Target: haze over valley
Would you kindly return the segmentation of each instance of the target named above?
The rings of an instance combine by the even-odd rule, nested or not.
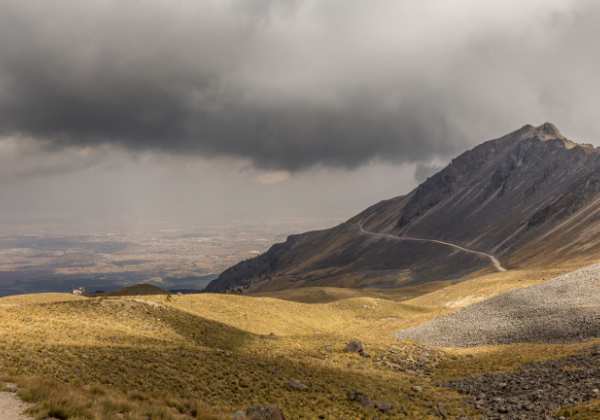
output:
[[[231,223],[223,225],[177,228],[155,224],[144,227],[143,231],[122,232],[124,231],[67,234],[61,233],[61,228],[54,226],[19,226],[20,234],[5,234],[0,237],[0,296],[15,294],[47,292],[69,292],[82,287],[89,293],[110,292],[139,283],[150,283],[167,290],[187,292],[200,291],[223,270],[240,261],[264,252],[272,243],[283,240],[287,235],[331,224],[330,220],[316,221],[287,220],[279,223],[256,225]]]

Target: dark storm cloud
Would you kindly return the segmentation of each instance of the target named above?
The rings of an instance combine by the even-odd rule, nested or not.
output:
[[[397,162],[428,161],[433,157],[453,154],[491,134],[500,134],[532,119],[536,122],[559,116],[569,124],[580,126],[581,113],[565,114],[565,109],[583,108],[590,104],[583,97],[599,90],[596,53],[584,48],[597,34],[598,7],[592,3],[561,1],[499,2],[492,6],[464,0],[449,5],[432,0],[414,6],[414,2],[302,1],[167,1],[125,2],[113,0],[30,2],[3,0],[0,16],[0,135],[32,138],[62,147],[113,144],[134,150],[152,150],[175,154],[243,157],[264,168],[299,170],[316,165],[354,167],[375,158]],[[576,60],[581,67],[578,74],[565,62]],[[587,36],[582,47],[580,34]],[[517,3],[520,15],[513,15]]]

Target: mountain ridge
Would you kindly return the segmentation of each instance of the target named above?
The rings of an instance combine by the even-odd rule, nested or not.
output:
[[[376,203],[342,224],[329,229],[290,236],[286,242],[275,245],[264,254],[236,265],[225,271],[207,287],[207,291],[283,289],[306,286],[377,287],[399,287],[409,284],[438,280],[459,279],[472,272],[495,269],[489,262],[479,256],[433,243],[405,243],[360,235],[361,228],[371,232],[446,242],[493,256],[509,268],[530,264],[541,264],[545,260],[557,258],[557,250],[567,255],[584,247],[587,252],[600,252],[600,150],[568,139],[550,122],[537,127],[526,125],[509,134],[483,143],[454,158],[446,167],[426,180],[409,193]]]

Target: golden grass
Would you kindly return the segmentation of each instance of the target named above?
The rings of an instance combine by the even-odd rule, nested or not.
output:
[[[396,330],[423,322],[471,303],[511,289],[540,283],[563,271],[557,270],[515,270],[504,273],[487,274],[426,293],[416,297],[417,287],[407,292],[363,291],[334,288],[315,288],[299,291],[270,293],[266,296],[219,295],[147,296],[86,299],[69,295],[47,294],[0,298],[0,373],[21,386],[21,396],[34,404],[31,412],[38,418],[53,415],[58,418],[188,419],[193,418],[219,418],[255,404],[276,403],[291,419],[324,417],[332,419],[372,418],[381,414],[348,400],[347,393],[353,389],[394,405],[390,418],[438,418],[442,411],[448,416],[475,415],[460,396],[438,384],[457,377],[514,369],[527,362],[561,357],[577,351],[587,344],[559,345],[516,345],[447,350],[440,360],[425,360],[426,371],[394,369],[383,363],[393,345],[399,348],[398,363],[420,359],[424,349],[407,343],[399,347],[393,335]],[[351,337],[363,340],[371,357],[367,358],[343,352],[344,345]],[[294,391],[287,385],[292,378],[309,386],[307,391]],[[422,386],[422,391],[414,392],[414,385]]]
[[[36,294],[16,295],[12,296],[0,297],[0,307],[5,306],[49,303],[70,301],[85,300],[86,298],[81,296],[77,296],[72,294],[60,293],[40,293]]]
[[[223,417],[196,401],[170,397],[168,393],[153,394],[136,391],[122,392],[113,387],[98,384],[90,385],[76,386],[42,378],[19,378],[15,380],[21,388],[18,394],[20,398],[34,405],[28,412],[36,418],[43,419],[49,417],[59,419],[87,419],[91,418],[112,419],[135,419],[139,418],[162,419],[219,419]]]
[[[171,304],[178,309],[209,319],[233,326],[242,330],[261,335],[274,334],[279,337],[300,337],[304,340],[317,336],[334,336],[341,340],[356,337],[366,340],[393,342],[393,332],[421,317],[427,318],[431,317],[429,309],[424,309],[404,303],[369,297],[358,297],[322,304],[308,304],[272,298],[231,295],[201,294],[179,296],[173,299]],[[148,301],[157,301],[161,298],[147,297]]]
[[[327,303],[339,300],[360,297],[372,297],[382,299],[397,301],[407,300],[439,289],[448,286],[451,282],[429,282],[424,284],[407,286],[396,289],[378,289],[374,288],[362,289],[338,287],[305,287],[269,292],[260,291],[252,294],[252,296],[265,297],[270,297],[304,303]]]
[[[547,361],[570,356],[586,348],[598,344],[600,340],[591,340],[583,342],[562,344],[542,344],[528,343],[505,345],[485,346],[457,349],[446,349],[448,356],[437,367],[435,374],[436,378],[443,381],[488,373],[509,372],[517,369],[526,363]]]
[[[435,291],[427,293],[406,301],[404,303],[425,307],[433,307],[444,310],[455,310],[511,290],[540,284],[570,270],[564,267],[534,270],[517,269],[504,272],[498,272],[479,275],[475,275],[465,280]]]
[[[600,416],[600,400],[596,399],[588,402],[572,406],[562,408],[555,413],[555,417],[563,417],[575,420],[597,420]]]
[[[355,389],[395,405],[391,416],[398,418],[435,418],[436,408],[430,402],[442,396],[447,412],[458,414],[469,412],[455,393],[433,387],[422,378],[382,368],[373,360],[385,347],[373,341],[367,344],[373,359],[343,353],[343,344],[353,331],[351,325],[353,319],[362,326],[356,332],[366,328],[370,319],[400,306],[386,309],[383,305],[402,305],[364,297],[322,305],[308,305],[274,299],[218,295],[175,296],[169,303],[164,297],[108,298],[64,302],[16,305],[0,309],[0,370],[23,387],[22,397],[36,404],[32,412],[40,418],[58,414],[71,418],[113,418],[117,414],[134,419],[148,418],[148,413],[157,411],[151,418],[192,418],[200,412],[230,413],[253,404],[277,403],[290,418],[350,418],[375,416],[375,411],[347,400],[347,393]],[[291,378],[309,385],[308,391],[294,391],[286,385]],[[417,383],[425,387],[422,393],[414,393],[411,387]],[[403,308],[408,313],[415,309]]]

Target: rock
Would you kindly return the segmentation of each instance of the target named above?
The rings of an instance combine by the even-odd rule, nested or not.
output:
[[[363,353],[366,351],[362,342],[358,340],[352,340],[346,344],[345,350],[346,352],[355,353]]]
[[[376,409],[383,413],[387,413],[392,410],[393,406],[389,403],[380,401],[373,402]]]
[[[288,387],[293,390],[299,391],[303,391],[308,389],[308,386],[298,380],[292,379],[288,381]]]
[[[285,420],[282,410],[276,405],[265,405],[263,406],[253,406],[247,409],[245,413],[245,419],[250,420]]]
[[[416,392],[420,392],[419,393],[423,391],[423,387],[415,385],[415,386],[412,387],[412,390]]]
[[[367,407],[372,406],[373,403],[371,401],[366,394],[363,393],[359,391],[353,390],[348,393],[348,400],[360,403],[362,406]]]
[[[7,392],[16,393],[18,390],[18,386],[12,383],[7,383],[5,384],[4,385],[4,391]]]
[[[218,347],[215,351],[217,352],[215,353],[222,355],[226,357],[230,357],[234,354],[230,351],[229,351],[222,349],[218,349]]]

